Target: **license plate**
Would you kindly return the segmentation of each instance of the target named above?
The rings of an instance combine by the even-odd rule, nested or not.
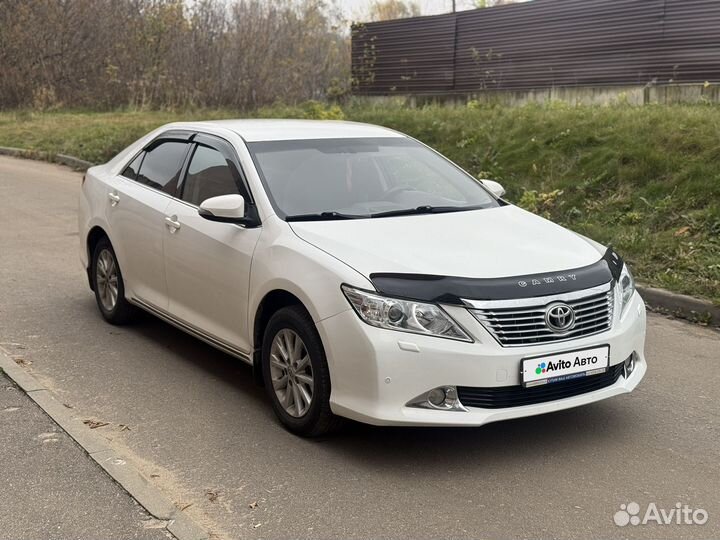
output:
[[[609,344],[599,347],[551,354],[539,357],[535,357],[522,360],[522,378],[523,386],[528,387],[559,382],[601,373],[607,371],[609,364]]]

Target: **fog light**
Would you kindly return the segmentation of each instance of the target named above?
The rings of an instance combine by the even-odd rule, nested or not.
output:
[[[439,407],[443,405],[446,399],[446,394],[445,389],[441,388],[437,388],[430,391],[428,395],[428,401],[434,406]]]
[[[454,386],[445,386],[436,388],[424,393],[407,403],[408,407],[418,407],[428,409],[451,411],[467,411],[458,398],[457,391]]]
[[[637,352],[633,352],[624,362],[624,377],[627,378],[631,375],[635,368],[637,356]]]

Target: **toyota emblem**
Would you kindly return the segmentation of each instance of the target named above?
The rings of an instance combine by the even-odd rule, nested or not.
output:
[[[548,328],[554,332],[561,333],[569,331],[575,325],[575,313],[571,306],[564,303],[555,303],[548,306],[545,313],[545,322]]]

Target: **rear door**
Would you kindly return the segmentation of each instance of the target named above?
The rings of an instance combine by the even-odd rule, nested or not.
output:
[[[200,330],[218,344],[228,347],[234,352],[248,355],[250,351],[249,326],[247,313],[250,271],[253,252],[260,235],[260,227],[249,228],[236,224],[210,221],[198,215],[198,207],[206,199],[220,195],[241,194],[246,200],[246,214],[256,211],[234,149],[224,140],[207,135],[200,134],[194,139],[195,143],[177,199],[172,201],[166,210],[167,217],[176,225],[168,225],[165,236],[165,255],[170,311],[173,316]]]
[[[120,175],[114,178],[108,193],[107,217],[113,242],[125,283],[127,296],[153,307],[168,310],[168,300],[163,251],[166,210],[176,192],[182,169],[190,147],[189,140],[193,134],[181,132],[173,132],[164,135],[152,142],[135,157]]]

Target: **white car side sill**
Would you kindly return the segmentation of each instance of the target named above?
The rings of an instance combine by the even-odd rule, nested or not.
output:
[[[129,302],[154,315],[160,318],[179,329],[188,333],[208,344],[247,363],[252,365],[252,360],[250,354],[241,350],[221,339],[205,332],[193,325],[177,318],[173,316],[164,310],[150,303],[138,298],[128,298]]]

